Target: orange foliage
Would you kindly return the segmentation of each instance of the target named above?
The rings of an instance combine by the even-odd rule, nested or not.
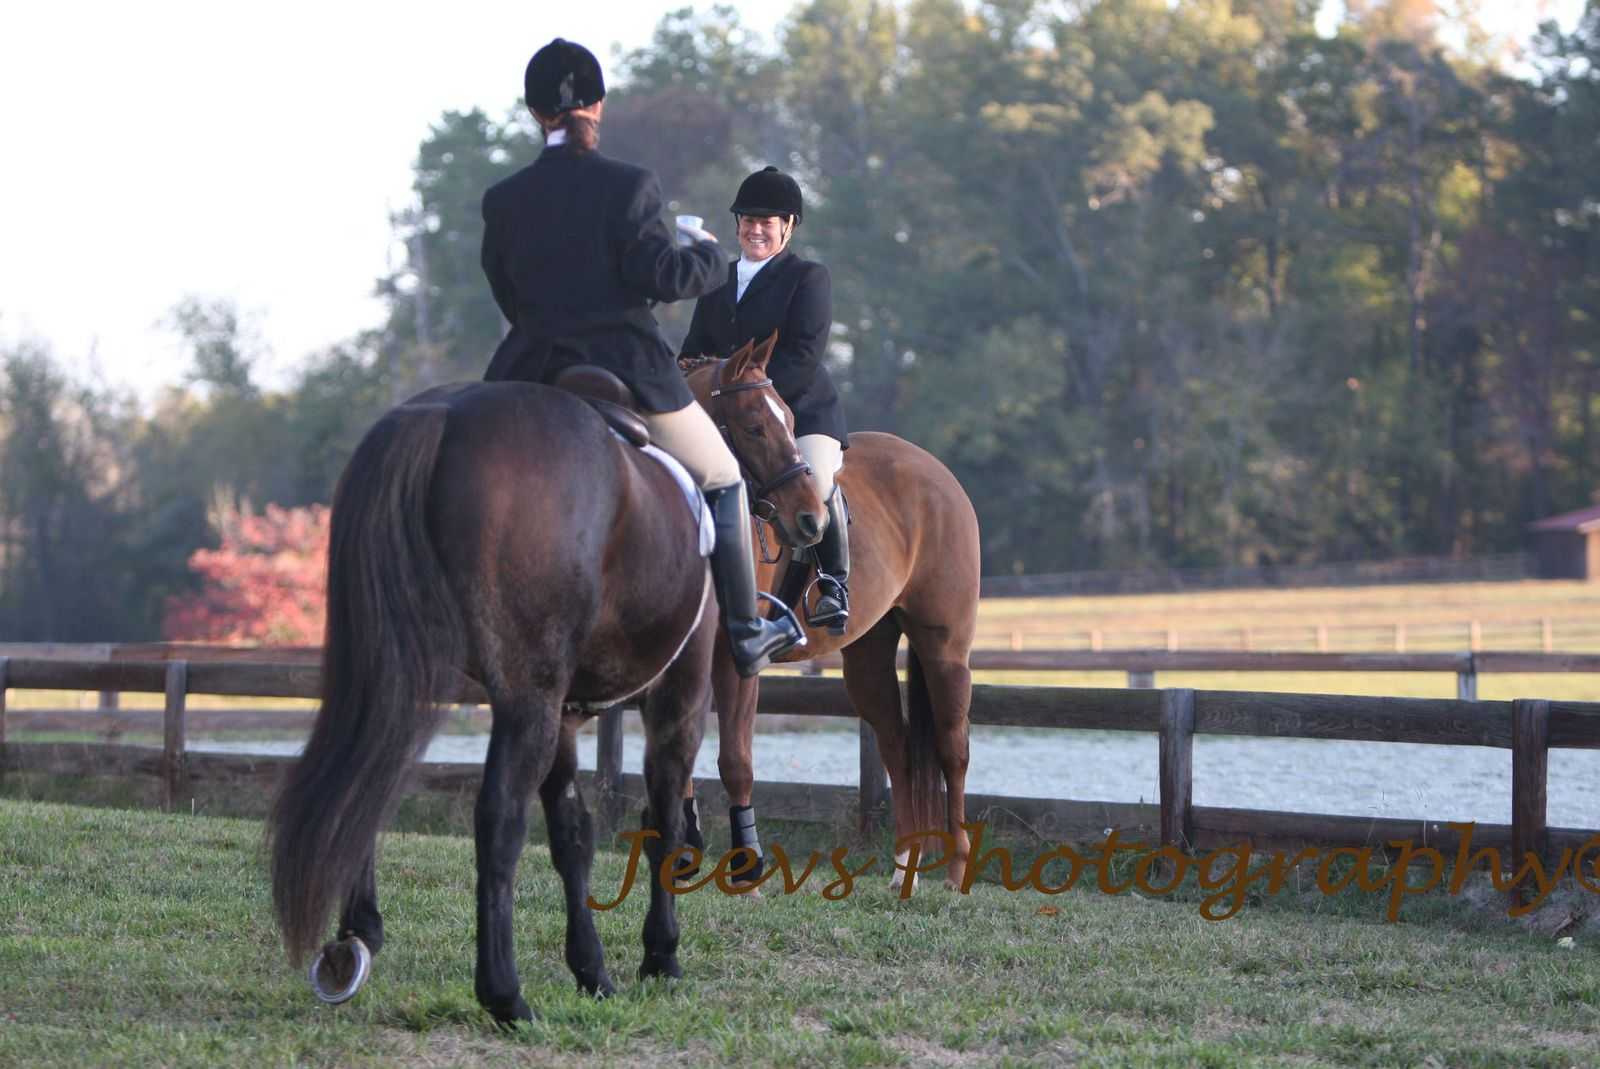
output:
[[[269,505],[262,515],[236,511],[220,520],[222,546],[216,550],[202,549],[190,556],[189,567],[206,581],[200,592],[168,598],[163,630],[167,640],[280,645],[315,645],[323,641],[326,571],[330,511],[325,505],[290,509]]]

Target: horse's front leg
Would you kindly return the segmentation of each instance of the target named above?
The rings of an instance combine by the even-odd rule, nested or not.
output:
[[[575,716],[564,716],[552,769],[539,789],[545,812],[553,863],[563,882],[567,923],[565,958],[582,991],[603,998],[614,993],[614,986],[605,969],[602,948],[587,901],[595,846],[591,817],[574,780],[577,767],[575,733],[581,719]]]
[[[664,860],[684,843],[684,814],[680,802],[702,740],[709,697],[710,642],[719,634],[717,617],[710,614],[678,659],[647,696],[641,710],[646,736],[644,776],[648,798],[647,829],[660,833],[646,841],[646,853],[650,863],[650,905],[643,930],[644,956],[638,976],[679,978],[683,973],[675,955],[680,939],[673,892],[659,878]]]
[[[474,988],[479,1001],[502,1025],[533,1018],[522,996],[515,964],[512,922],[515,871],[526,837],[527,808],[534,785],[544,782],[555,757],[558,712],[554,699],[495,704],[492,729],[482,784],[475,809],[475,833],[477,868],[477,963]]]
[[[719,775],[730,803],[730,843],[733,850],[749,850],[754,856],[754,867],[730,879],[735,884],[756,885],[764,872],[764,861],[753,806],[753,738],[759,691],[759,677],[741,678],[734,668],[731,656],[723,645],[719,644],[712,677],[718,721],[718,765]]]

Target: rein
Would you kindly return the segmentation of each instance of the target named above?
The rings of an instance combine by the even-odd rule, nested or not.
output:
[[[713,403],[713,414],[718,416],[716,426],[740,466],[749,489],[752,513],[770,525],[777,514],[777,506],[767,496],[796,478],[811,474],[811,468],[797,451],[792,455],[791,463],[776,475],[764,482],[757,482],[754,473],[738,449],[725,420],[721,419],[716,402],[722,395],[765,389],[772,386],[772,379],[766,378],[755,381],[723,384],[722,377],[726,362],[717,367],[713,386],[709,396]],[[765,550],[764,534],[762,539]]]

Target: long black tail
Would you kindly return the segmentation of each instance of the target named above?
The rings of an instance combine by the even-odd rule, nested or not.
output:
[[[393,409],[368,432],[348,464],[335,495],[329,553],[327,616],[322,669],[322,704],[304,754],[287,775],[269,822],[275,911],[288,954],[296,965],[320,943],[330,910],[343,902],[356,883],[396,800],[403,777],[438,725],[432,701],[465,658],[461,614],[427,530],[426,499],[447,418],[444,405],[418,405]]]
[[[945,831],[946,813],[946,793],[943,770],[937,747],[935,718],[925,673],[915,650],[907,645],[906,687],[907,711],[906,757],[910,809],[915,831]]]

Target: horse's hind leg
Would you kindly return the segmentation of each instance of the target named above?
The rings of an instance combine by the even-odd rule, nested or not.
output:
[[[645,843],[652,876],[650,883],[651,901],[643,931],[644,957],[638,973],[641,979],[657,976],[675,978],[683,975],[675,954],[680,939],[673,892],[663,886],[658,874],[666,857],[684,844],[684,816],[680,801],[689,780],[703,735],[710,694],[709,675],[711,644],[718,635],[719,617],[709,612],[679,658],[646,697],[641,710],[646,734],[644,769],[650,828],[660,833]]]
[[[856,715],[871,726],[877,739],[879,752],[890,780],[896,839],[927,829],[915,827],[916,817],[911,810],[911,792],[908,781],[906,732],[902,719],[901,691],[895,668],[896,653],[901,633],[893,613],[885,616],[865,634],[842,650],[845,687]],[[901,886],[906,856],[901,855],[890,886],[896,890]]]
[[[515,964],[512,923],[514,882],[517,863],[525,841],[528,803],[535,786],[546,780],[555,756],[560,697],[549,693],[531,693],[508,701],[494,694],[491,737],[475,814],[475,835],[477,862],[477,960],[475,990],[480,1003],[502,1024],[533,1018],[522,996]]]
[[[335,940],[326,943],[310,968],[310,980],[314,992],[320,1000],[334,1005],[347,1001],[359,991],[369,976],[373,957],[381,950],[384,941],[382,918],[377,905],[374,852],[367,859],[357,883],[352,889],[342,909],[338,932]]]
[[[920,670],[908,673],[908,694],[909,716],[931,716],[934,744],[945,782],[945,826],[953,844],[948,863],[946,885],[957,890],[963,885],[971,847],[965,828],[965,785],[969,762],[969,719],[972,683],[966,652],[939,641],[925,641],[919,647],[917,627],[907,624],[907,635]]]
[[[614,986],[605,969],[602,948],[587,901],[595,845],[591,818],[575,782],[577,766],[575,735],[580,719],[575,716],[563,716],[554,763],[540,789],[547,825],[553,863],[563,882],[567,922],[565,958],[582,991],[604,998],[614,993]]]

